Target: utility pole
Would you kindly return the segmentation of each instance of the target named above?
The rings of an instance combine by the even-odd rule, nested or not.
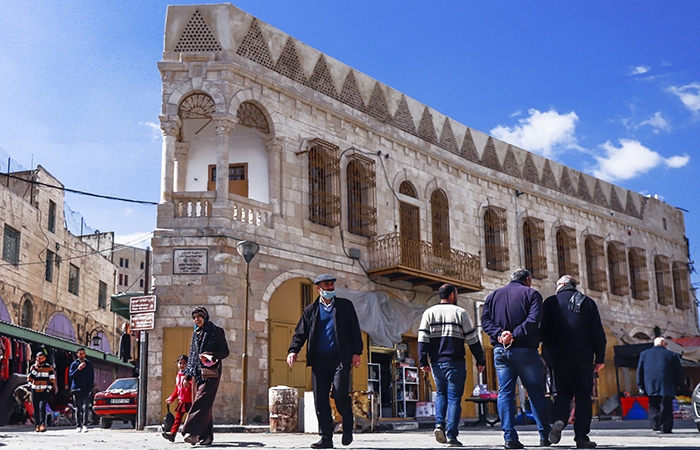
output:
[[[146,423],[147,403],[148,375],[148,341],[149,335],[147,330],[141,330],[140,335],[139,363],[137,418],[136,430],[144,430]],[[149,295],[150,287],[150,269],[151,249],[147,246],[145,258],[145,269],[144,296]]]

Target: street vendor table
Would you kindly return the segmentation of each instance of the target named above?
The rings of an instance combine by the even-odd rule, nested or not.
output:
[[[488,424],[492,427],[496,425],[501,420],[497,415],[495,419],[489,419],[487,413],[487,407],[489,403],[496,403],[498,399],[494,398],[485,398],[473,396],[465,399],[466,401],[471,402],[477,404],[478,408],[478,420],[472,423],[468,424],[475,427],[479,425],[484,425]]]

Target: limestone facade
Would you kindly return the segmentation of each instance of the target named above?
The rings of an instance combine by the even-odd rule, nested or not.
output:
[[[0,297],[8,309],[10,322],[34,330],[63,337],[82,346],[88,346],[90,337],[102,332],[103,341],[99,349],[109,352],[117,348],[119,335],[116,331],[116,318],[109,308],[110,295],[115,294],[115,278],[116,268],[108,258],[99,253],[77,236],[70,233],[64,226],[64,202],[63,185],[42,167],[38,166],[35,170],[0,175],[0,224],[3,228],[3,258],[0,265]],[[108,241],[111,237],[108,232],[89,239]],[[59,327],[60,334],[55,334],[52,323]],[[8,240],[20,245],[15,247]]]
[[[478,261],[477,285],[484,289],[465,289],[459,300],[474,316],[486,295],[509,281],[510,271],[524,265],[536,265],[540,274],[533,284],[545,297],[552,294],[561,268],[562,249],[557,247],[557,232],[567,232],[565,265],[579,274],[581,289],[598,302],[611,346],[653,335],[654,325],[671,337],[697,334],[697,316],[688,292],[688,251],[682,212],[664,202],[623,189],[473,130],[293,38],[229,4],[168,7],[163,58],[158,64],[164,88],[160,120],[163,133],[162,190],[153,245],[153,272],[159,305],[156,328],[151,334],[149,361],[149,421],[159,421],[162,401],[164,328],[191,327],[190,309],[197,304],[207,305],[214,321],[226,330],[233,357],[226,361],[215,414],[217,421],[236,421],[239,416],[244,295],[246,265],[235,249],[240,240],[255,240],[262,248],[250,265],[250,321],[248,328],[248,419],[265,406],[272,362],[277,356],[270,346],[270,299],[285,282],[294,279],[311,280],[321,272],[337,274],[339,286],[358,291],[384,290],[399,300],[421,305],[437,302],[434,289],[390,276],[367,276],[378,268],[372,256],[381,237],[403,232],[404,207],[418,212],[412,230],[417,240],[437,247],[436,233],[447,233],[447,245],[453,254]],[[372,198],[360,200],[374,208],[376,223],[360,222],[366,233],[352,233],[349,166],[362,157],[373,175]],[[312,155],[320,147],[334,157],[335,175],[327,175],[320,191],[336,194],[337,211],[324,203],[319,222],[313,196],[319,187],[310,179],[318,174]],[[488,261],[493,230],[485,226],[486,211],[498,212],[498,264]],[[435,192],[447,197],[447,221],[435,221]],[[616,392],[613,368],[601,380],[601,394]],[[238,170],[245,171],[246,191],[231,191]],[[672,287],[670,295],[658,300],[658,280]],[[194,268],[182,262],[186,251],[193,251]],[[347,256],[350,248],[361,251],[354,258]],[[599,284],[590,289],[593,270]],[[657,278],[655,267],[669,275]],[[612,368],[612,351],[608,352],[608,366]],[[332,210],[337,215],[324,224]]]

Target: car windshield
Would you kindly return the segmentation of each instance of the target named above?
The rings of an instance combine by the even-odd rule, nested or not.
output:
[[[136,390],[138,386],[138,380],[135,378],[127,378],[123,379],[118,379],[109,386],[108,390]]]

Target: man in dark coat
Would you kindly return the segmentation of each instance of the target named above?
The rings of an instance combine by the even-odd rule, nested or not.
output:
[[[588,438],[592,416],[592,406],[591,399],[594,373],[604,367],[606,340],[605,333],[597,306],[593,299],[576,290],[577,281],[572,275],[565,275],[557,281],[556,294],[549,297],[543,302],[543,313],[540,331],[545,352],[553,370],[556,393],[552,414],[554,424],[548,438],[553,443],[558,443],[570,413],[571,400],[575,397],[574,439],[578,448],[594,448],[597,444]]]
[[[94,386],[94,369],[92,363],[86,359],[86,352],[84,348],[79,348],[76,352],[77,359],[70,364],[69,373],[70,385],[74,400],[74,404],[77,409],[77,425],[76,432],[88,433],[88,404],[91,391]]]
[[[649,396],[649,420],[651,428],[662,433],[671,433],[673,426],[673,414],[672,401],[676,396],[676,388],[684,384],[680,359],[678,355],[666,349],[667,343],[663,337],[657,337],[654,341],[654,347],[641,353],[637,370],[637,383],[640,394]]]
[[[303,346],[307,344],[307,365],[312,367],[314,397],[321,440],[312,444],[310,448],[333,448],[333,419],[331,412],[329,396],[330,390],[335,401],[337,409],[343,419],[343,428],[342,445],[348,445],[352,442],[354,425],[351,399],[349,394],[350,370],[359,366],[363,345],[359,321],[353,303],[348,299],[337,297],[334,284],[337,279],[326,273],[316,277],[315,284],[320,296],[304,309],[293,336],[287,359],[289,367],[293,367]]]

